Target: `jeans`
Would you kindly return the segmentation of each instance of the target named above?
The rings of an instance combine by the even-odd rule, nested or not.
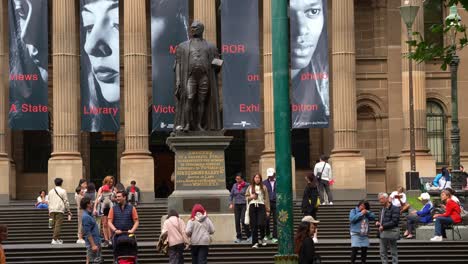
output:
[[[251,236],[251,234],[249,226],[244,223],[246,208],[246,204],[235,204],[234,207],[235,222],[236,234],[236,238],[238,239],[242,239],[242,232],[243,230],[245,234],[247,238]],[[242,225],[242,230],[241,228]]]
[[[200,246],[202,245],[196,246],[196,245],[191,247],[192,264],[206,264],[207,262],[208,253],[209,247],[207,246]]]
[[[265,226],[267,236],[270,236],[270,219],[272,220],[273,224],[273,237],[276,238],[277,238],[277,219],[276,206],[276,202],[274,202],[270,201],[270,215],[271,216],[267,217],[266,224],[266,228]]]
[[[39,204],[38,204],[36,208],[39,209],[48,209],[48,204],[45,204],[41,203]]]
[[[367,254],[367,247],[352,247],[351,262],[353,264],[355,263],[359,249],[361,250],[361,262],[362,264],[366,264]]]
[[[328,201],[329,202],[333,202],[333,198],[332,193],[330,189],[330,186],[329,181],[325,180],[320,180],[319,187],[319,192],[321,203],[324,203],[325,201],[324,195],[325,191],[327,193]]]
[[[257,241],[259,240],[258,235],[259,230],[260,232],[260,237],[262,240],[265,235],[265,227],[264,229],[265,223],[266,210],[264,204],[258,204],[258,206],[254,205],[256,204],[251,204],[249,208],[250,226],[251,224],[252,232],[252,244],[254,245],[259,242]]]
[[[184,264],[184,257],[183,252],[185,247],[184,243],[182,243],[177,245],[171,246],[168,248],[169,264]]]
[[[389,247],[391,252],[392,258],[392,263],[394,264],[398,264],[398,257],[397,240],[389,239],[380,239],[380,256],[382,263],[383,264],[388,264],[388,260],[387,251]]]
[[[53,212],[49,214],[51,215],[50,216],[53,220],[53,239],[56,240],[60,239],[61,229],[64,217],[64,214],[60,212]]]
[[[452,218],[448,217],[437,217],[435,223],[435,236],[441,236],[445,238],[446,238],[446,234],[445,230],[447,225],[453,224],[453,222]]]

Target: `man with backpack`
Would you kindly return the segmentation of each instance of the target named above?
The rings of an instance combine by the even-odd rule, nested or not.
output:
[[[319,188],[318,188],[320,196],[320,200],[322,201],[322,205],[329,204],[329,205],[333,205],[333,197],[331,192],[330,187],[332,180],[332,172],[330,164],[328,162],[328,156],[324,155],[320,155],[320,162],[317,163],[314,168],[314,174],[317,178],[319,182]],[[325,200],[324,193],[326,192],[328,200]]]
[[[71,213],[69,204],[67,196],[67,191],[61,187],[64,179],[58,178],[54,179],[55,187],[49,191],[48,195],[49,199],[49,216],[52,220],[53,226],[53,236],[51,244],[63,244],[63,242],[60,238],[61,229],[63,221],[64,215],[66,212],[68,215],[68,219],[71,220]]]

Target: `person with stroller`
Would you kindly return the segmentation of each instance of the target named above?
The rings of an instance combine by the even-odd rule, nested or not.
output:
[[[139,220],[137,211],[135,207],[127,203],[127,193],[124,191],[118,191],[116,196],[117,204],[110,209],[108,217],[108,223],[109,227],[112,232],[113,236],[112,242],[114,246],[114,258],[117,260],[127,254],[121,251],[132,247],[136,247],[135,233],[139,225]]]
[[[93,216],[93,205],[92,201],[89,197],[85,197],[80,200],[80,208],[83,210],[81,223],[82,223],[83,238],[84,238],[86,246],[86,264],[99,264],[103,263],[101,252],[101,248],[100,244],[101,242],[101,238],[98,226]]]

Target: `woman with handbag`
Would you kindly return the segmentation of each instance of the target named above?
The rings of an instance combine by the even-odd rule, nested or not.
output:
[[[308,173],[305,179],[307,183],[306,187],[304,191],[302,202],[302,211],[304,216],[312,216],[315,220],[317,217],[317,212],[320,205],[320,201],[318,189],[318,181],[316,177],[315,177],[313,173]],[[317,234],[318,229],[316,227],[313,237],[314,243],[318,243]]]
[[[367,250],[369,246],[369,240],[368,236],[369,228],[369,222],[375,220],[375,214],[370,211],[370,206],[367,200],[362,200],[358,203],[357,207],[351,210],[349,215],[350,225],[351,244],[352,250],[351,259],[351,263],[354,264],[357,256],[358,251],[361,250],[361,263],[364,264],[366,263],[367,255]]]
[[[190,243],[185,231],[186,226],[183,220],[179,218],[179,215],[177,211],[173,209],[169,210],[167,218],[163,224],[162,231],[161,233],[166,235],[168,243],[168,247],[167,251],[169,256],[169,264],[183,264],[184,260],[183,251]]]
[[[320,258],[316,253],[315,250],[314,242],[312,237],[315,232],[317,225],[319,221],[314,219],[312,216],[306,216],[302,219],[294,238],[294,251],[299,257],[299,264],[317,264],[321,263]]]
[[[192,264],[206,264],[207,260],[209,247],[211,240],[211,235],[214,234],[215,230],[213,223],[207,215],[207,212],[201,204],[195,204],[192,209],[191,217],[187,224],[186,229],[186,233],[188,237],[190,237],[191,244],[191,248]]]

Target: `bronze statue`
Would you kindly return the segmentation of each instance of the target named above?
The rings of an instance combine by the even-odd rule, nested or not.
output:
[[[175,93],[176,101],[176,110],[174,126],[174,131],[192,131],[221,130],[218,90],[216,76],[220,69],[222,64],[216,46],[203,39],[204,25],[198,21],[194,21],[191,26],[191,39],[181,43],[177,46],[176,53],[175,69],[176,81]]]

